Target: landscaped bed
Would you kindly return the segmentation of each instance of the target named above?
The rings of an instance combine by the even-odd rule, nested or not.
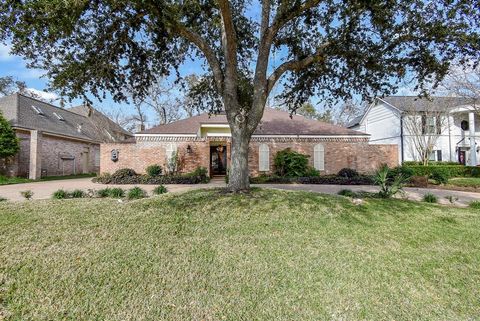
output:
[[[28,183],[46,181],[62,180],[71,179],[86,178],[90,177],[94,177],[97,175],[94,173],[90,173],[86,174],[78,174],[74,175],[58,176],[52,176],[42,177],[41,179],[37,180],[32,180],[27,178],[17,177],[9,177],[1,176],[0,174],[0,185],[6,185],[17,184]]]
[[[161,320],[326,320],[386,320],[475,320],[480,314],[480,249],[478,245],[480,214],[475,208],[460,209],[398,200],[365,199],[362,205],[354,205],[350,198],[309,193],[255,189],[251,194],[233,195],[217,190],[199,190],[181,194],[166,194],[159,197],[123,203],[110,199],[32,201],[21,203],[0,203],[0,316],[6,319]]]

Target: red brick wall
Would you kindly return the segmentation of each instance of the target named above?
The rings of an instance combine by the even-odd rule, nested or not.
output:
[[[62,155],[69,155],[75,157],[75,173],[79,174],[83,172],[83,158],[82,154],[88,152],[88,164],[87,168],[89,172],[99,172],[99,167],[95,162],[95,153],[100,153],[100,148],[99,144],[94,144],[70,139],[43,134],[41,138],[41,167],[43,172],[48,176],[65,175],[69,175],[74,173],[73,161],[60,159]],[[11,163],[7,167],[2,169],[2,172],[10,176],[19,176],[26,177],[28,176],[30,160],[30,135],[29,131],[17,130],[16,133],[20,140],[20,150]]]
[[[385,163],[392,167],[397,166],[398,162],[398,150],[396,145],[369,145],[365,140],[337,141],[333,140],[317,141],[305,139],[290,140],[286,141],[277,139],[261,140],[252,139],[249,152],[249,162],[250,172],[252,176],[258,175],[258,156],[259,144],[266,143],[270,149],[270,167],[273,172],[273,158],[278,151],[289,147],[304,154],[310,155],[309,163],[313,167],[313,154],[314,146],[319,143],[323,144],[325,152],[325,170],[322,174],[334,174],[344,167],[354,168],[360,172],[372,172],[381,164]],[[147,166],[154,164],[159,164],[165,168],[167,146],[171,143],[176,144],[179,157],[181,161],[181,172],[190,172],[199,166],[209,169],[210,149],[210,141],[207,139],[176,142],[140,140],[136,143],[120,144],[110,143],[101,145],[101,173],[112,173],[121,168],[131,168],[140,173],[144,173]],[[111,152],[114,148],[119,150],[119,160],[115,162],[111,161]],[[230,143],[226,141],[228,166],[230,165]],[[186,150],[189,144],[193,150],[189,155]]]

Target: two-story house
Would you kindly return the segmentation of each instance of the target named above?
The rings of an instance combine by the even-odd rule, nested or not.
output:
[[[398,146],[399,162],[420,160],[418,149],[415,145],[420,135],[424,138],[432,136],[433,149],[429,159],[436,161],[449,161],[456,162],[466,165],[477,166],[480,155],[480,116],[468,99],[457,97],[433,97],[429,99],[412,96],[392,96],[383,98],[378,98],[369,106],[364,114],[354,119],[347,127],[370,134],[370,144],[394,144]]]

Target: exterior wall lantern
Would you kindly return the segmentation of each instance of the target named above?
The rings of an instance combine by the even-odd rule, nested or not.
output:
[[[192,152],[192,148],[189,144],[186,149],[187,153],[187,154],[191,154]]]
[[[115,149],[111,151],[111,159],[113,162],[117,162],[119,158],[119,151],[116,149]]]

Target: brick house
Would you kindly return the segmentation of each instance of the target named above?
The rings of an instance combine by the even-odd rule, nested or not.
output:
[[[133,136],[98,111],[88,106],[80,106],[69,109],[63,109],[18,93],[0,98],[0,111],[11,124],[20,140],[20,152],[10,160],[0,162],[0,174],[11,176],[21,176],[35,179],[45,176],[67,175],[83,173],[98,172],[100,164],[100,143],[105,142],[122,141]]]
[[[372,172],[381,164],[385,163],[391,166],[398,164],[398,153],[395,145],[369,145],[369,135],[339,126],[310,119],[297,115],[290,117],[289,113],[266,107],[262,120],[251,139],[249,153],[249,167],[251,176],[273,172],[273,158],[277,151],[287,148],[309,155],[310,164],[323,174],[335,174],[344,167],[353,168],[361,172]],[[140,173],[144,173],[147,166],[153,164],[165,165],[174,152],[178,154],[180,172],[189,172],[200,166],[208,168],[210,176],[226,174],[230,165],[231,133],[225,114],[211,115],[205,113],[200,115],[159,126],[137,133],[134,139],[120,143],[107,143],[101,145],[100,169],[102,173],[111,173],[122,168],[131,168]]]

